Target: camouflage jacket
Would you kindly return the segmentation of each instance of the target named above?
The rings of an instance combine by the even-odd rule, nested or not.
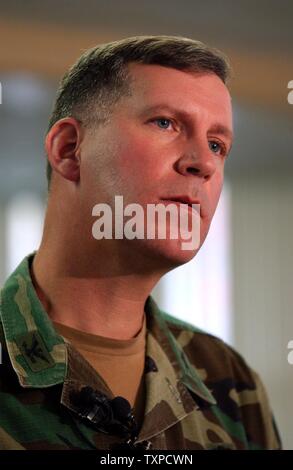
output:
[[[258,376],[245,362],[241,356],[221,340],[171,316],[159,309],[150,295],[146,302],[147,330],[145,370],[146,398],[144,420],[135,443],[147,442],[151,449],[278,449],[281,445],[263,385]],[[30,266],[34,253],[25,258],[7,280],[1,292],[0,321],[0,339],[2,347],[2,360],[0,366],[0,449],[110,449],[112,445],[124,439],[99,431],[89,422],[80,419],[73,397],[75,392],[88,385],[112,399],[113,395],[104,380],[77,351],[56,332],[35,291],[30,274]]]

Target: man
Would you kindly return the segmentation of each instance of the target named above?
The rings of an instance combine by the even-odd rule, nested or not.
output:
[[[63,78],[52,115],[46,140],[48,163],[49,196],[42,241],[39,250],[25,258],[6,283],[2,291],[1,313],[3,357],[1,369],[0,445],[1,449],[112,449],[122,447],[153,449],[279,449],[280,443],[264,388],[258,376],[234,350],[220,340],[162,312],[149,294],[163,274],[193,259],[206,237],[222,190],[225,161],[233,144],[231,100],[226,84],[229,76],[229,66],[223,55],[199,42],[179,37],[158,36],[131,38],[96,47],[85,53]],[[93,235],[93,208],[100,202],[114,209],[114,197],[123,196],[124,205],[135,203],[146,210],[148,204],[166,204],[172,200],[187,210],[189,224],[195,215],[186,205],[200,204],[199,245],[191,250],[182,250],[182,237],[151,238],[107,237],[98,240]]]

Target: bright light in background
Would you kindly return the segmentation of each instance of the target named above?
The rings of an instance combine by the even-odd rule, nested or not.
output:
[[[6,74],[3,81],[5,89],[5,103],[11,112],[17,113],[20,117],[35,116],[38,111],[46,109],[51,98],[50,90],[44,81],[32,74],[18,72],[17,74]]]
[[[182,266],[171,271],[162,278],[152,293],[160,308],[174,316],[190,323],[221,338],[232,345],[232,295],[230,253],[231,248],[230,241],[231,228],[230,213],[230,187],[225,183],[218,206],[207,237],[201,249],[194,259]]]
[[[6,266],[5,268],[7,277],[16,268],[23,258],[33,251],[38,249],[41,239],[43,225],[44,211],[44,207],[43,203],[38,196],[33,193],[19,193],[11,200],[10,200],[6,209],[6,243],[7,249],[6,256]]]

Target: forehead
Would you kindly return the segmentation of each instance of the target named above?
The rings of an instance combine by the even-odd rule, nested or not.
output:
[[[132,107],[140,109],[147,106],[165,103],[176,107],[183,108],[185,112],[204,111],[217,119],[225,120],[227,124],[232,125],[232,115],[231,96],[226,86],[216,74],[212,73],[204,73],[184,71],[158,65],[149,65],[132,63],[128,65],[131,78],[131,82],[132,95],[130,99]]]

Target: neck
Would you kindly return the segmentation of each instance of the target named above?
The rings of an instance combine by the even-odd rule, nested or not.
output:
[[[143,326],[144,309],[145,303],[153,288],[159,280],[169,269],[169,265],[162,263],[155,253],[151,253],[132,240],[103,239],[98,241],[93,238],[91,233],[92,221],[91,212],[83,207],[81,199],[76,199],[70,188],[66,194],[57,188],[49,198],[41,246],[35,256],[31,268],[32,279],[38,295],[47,313],[52,320],[85,332],[114,339],[129,339],[135,336]]]
[[[76,247],[72,250],[65,244],[51,246],[48,242],[42,245],[34,257],[31,269],[32,280],[39,298],[51,320],[88,333],[115,339],[130,339],[138,333],[143,325],[144,307],[147,298],[160,276],[150,275],[138,269],[139,259],[135,260],[137,264],[135,268],[129,255],[127,262],[114,255],[110,256],[106,250],[99,250],[99,254],[95,253],[95,262],[92,257],[87,256]],[[85,261],[91,258],[91,264]]]

